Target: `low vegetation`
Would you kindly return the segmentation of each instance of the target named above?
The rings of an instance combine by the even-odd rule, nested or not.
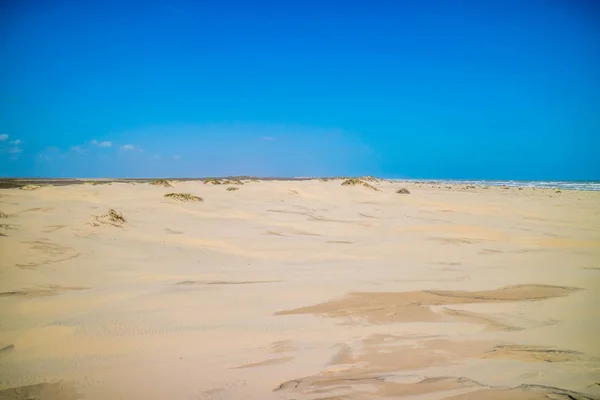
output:
[[[371,176],[364,176],[360,178],[361,180],[371,182],[377,182],[381,181],[381,179]]]
[[[91,225],[98,226],[101,224],[106,224],[111,225],[117,227],[121,227],[126,221],[126,220],[122,213],[117,211],[114,209],[110,209],[106,214],[99,216],[95,218],[96,222]]]
[[[41,185],[27,184],[28,185],[21,186],[20,189],[23,190],[36,190],[42,187]]]
[[[109,209],[109,212],[105,215],[111,222],[118,223],[125,223],[126,221],[122,213],[119,212],[113,209]]]
[[[237,187],[229,187],[225,190],[230,191],[236,191],[240,189]]]
[[[9,215],[5,213],[0,211],[0,218],[8,218]]]
[[[92,186],[101,185],[111,185],[111,182],[107,181],[86,181],[85,184],[94,185]]]
[[[243,185],[244,183],[239,179],[224,179],[208,178],[203,180],[204,184],[223,185]]]
[[[356,178],[350,178],[345,180],[340,184],[343,186],[356,186],[358,185],[363,186],[372,190],[378,191],[376,190],[379,190],[367,182],[363,181],[362,179]]]
[[[168,193],[163,196],[166,198],[172,199],[174,200],[187,202],[192,201],[202,201],[204,200],[200,197],[196,196],[189,193]]]
[[[158,179],[151,182],[150,181],[150,185],[160,187],[173,187],[173,186],[170,181],[161,179]]]
[[[396,189],[396,193],[401,194],[410,194],[411,192],[406,188],[401,188],[397,190]]]
[[[0,180],[0,189],[6,189],[19,188],[23,186],[24,185],[13,180]]]

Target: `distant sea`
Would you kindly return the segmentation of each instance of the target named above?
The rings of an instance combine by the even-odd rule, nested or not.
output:
[[[564,190],[600,191],[600,181],[530,181],[508,180],[451,180],[429,179],[398,179],[398,181],[425,182],[443,182],[453,184],[468,184],[477,185],[498,186],[519,187],[548,188],[558,188]]]

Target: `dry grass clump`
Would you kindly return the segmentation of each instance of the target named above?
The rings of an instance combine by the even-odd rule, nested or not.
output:
[[[173,185],[169,182],[171,181],[160,179],[158,179],[151,182],[150,181],[150,185],[160,187],[173,187]]]
[[[111,185],[111,182],[107,181],[86,181],[83,183],[95,186],[98,185]]]
[[[353,186],[360,185],[376,191],[379,190],[367,182],[363,181],[362,179],[356,178],[350,178],[345,180],[340,184],[343,186]]]
[[[42,187],[43,186],[39,185],[27,184],[28,185],[21,186],[20,189],[23,190],[36,190]]]
[[[229,187],[225,190],[230,191],[236,191],[240,189],[237,187]]]
[[[118,223],[125,223],[126,221],[122,213],[119,212],[113,209],[109,209],[109,211],[106,215],[106,216],[111,222]]]
[[[364,176],[360,178],[361,180],[371,182],[378,182],[382,180],[373,176]]]
[[[5,213],[0,211],[0,218],[8,218],[9,215]]]
[[[166,198],[174,199],[174,200],[187,202],[192,201],[202,201],[204,200],[200,197],[196,196],[189,193],[168,193],[163,196]]]
[[[396,193],[401,194],[410,194],[411,192],[406,188],[401,188],[397,190],[396,189]]]
[[[241,181],[243,180],[237,179],[224,179],[208,178],[203,180],[204,184],[208,184],[209,183],[215,185],[242,185],[245,183]]]
[[[106,214],[96,217],[96,222],[91,225],[97,226],[100,224],[106,224],[118,227],[122,227],[122,224],[126,223],[126,220],[122,213],[117,211],[114,209],[110,209]]]

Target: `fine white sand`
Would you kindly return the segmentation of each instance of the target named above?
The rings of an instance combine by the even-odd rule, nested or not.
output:
[[[386,399],[540,399],[597,398],[600,389],[600,193],[454,185],[443,184],[370,182],[377,190],[361,186],[342,186],[340,181],[248,181],[243,185],[214,185],[196,181],[174,182],[171,188],[140,183],[46,186],[34,190],[0,189],[0,399]],[[192,193],[204,200],[187,202],[163,197],[170,192]],[[110,208],[124,215],[124,223],[106,216]],[[399,187],[407,187],[411,194],[396,194]]]

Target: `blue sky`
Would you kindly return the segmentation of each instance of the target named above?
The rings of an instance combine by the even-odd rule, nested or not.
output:
[[[238,174],[273,176],[340,175],[376,175],[388,177],[482,179],[600,179],[600,5],[592,0],[539,0],[287,1],[21,1],[1,1],[0,8],[0,176],[99,177],[202,176]]]

